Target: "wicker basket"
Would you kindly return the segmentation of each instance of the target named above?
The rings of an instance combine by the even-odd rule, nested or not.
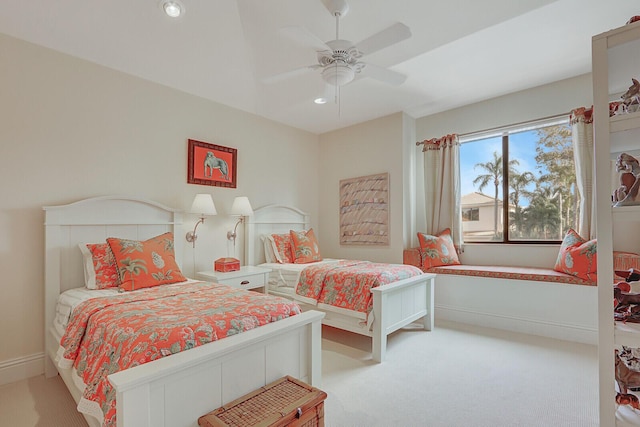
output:
[[[200,427],[309,427],[324,427],[324,401],[327,395],[322,391],[292,377],[286,376],[199,418],[198,423]]]

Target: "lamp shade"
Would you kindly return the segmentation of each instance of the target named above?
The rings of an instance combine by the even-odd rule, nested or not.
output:
[[[232,205],[231,211],[231,215],[244,216],[249,216],[253,214],[253,210],[249,201],[248,197],[242,196],[235,198]]]
[[[211,216],[212,215],[218,215],[211,195],[209,194],[197,194],[195,197],[190,210],[191,213]]]

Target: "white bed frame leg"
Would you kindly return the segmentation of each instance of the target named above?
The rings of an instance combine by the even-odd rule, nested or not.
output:
[[[427,273],[371,289],[373,296],[373,311],[374,315],[372,337],[372,357],[374,361],[380,363],[386,359],[387,335],[411,323],[421,319],[425,330],[431,330],[434,325],[434,284],[435,274]]]
[[[373,313],[376,313],[376,317],[373,324],[372,349],[372,357],[375,362],[380,363],[385,359],[387,342],[387,333],[385,330],[385,314],[382,308],[385,304],[387,298],[386,294],[382,293],[377,296],[374,292]]]
[[[430,277],[432,278],[427,279],[426,300],[426,307],[428,307],[428,313],[424,316],[423,321],[425,331],[426,330],[431,331],[435,324],[434,315],[435,286],[435,277]]]
[[[309,381],[312,386],[319,388],[321,387],[322,369],[322,322],[315,322],[310,325],[310,329],[311,351],[310,355],[311,359],[311,368],[309,374]]]

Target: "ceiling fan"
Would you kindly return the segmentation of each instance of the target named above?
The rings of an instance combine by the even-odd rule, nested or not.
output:
[[[336,20],[336,36],[334,40],[324,42],[304,28],[299,26],[294,26],[282,28],[281,33],[304,47],[310,47],[316,49],[317,63],[292,70],[265,78],[262,82],[269,83],[275,83],[299,75],[314,71],[319,70],[322,78],[328,84],[336,87],[336,101],[338,96],[338,88],[352,82],[359,75],[370,77],[391,85],[401,85],[406,79],[405,75],[385,68],[361,61],[363,57],[400,42],[411,37],[411,31],[405,24],[397,23],[355,44],[347,40],[340,39],[339,34],[340,19],[348,13],[349,7],[345,0],[321,0],[325,6]]]

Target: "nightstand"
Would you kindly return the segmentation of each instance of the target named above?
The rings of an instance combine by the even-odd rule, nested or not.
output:
[[[223,284],[234,287],[248,290],[249,289],[264,288],[264,293],[268,293],[268,282],[271,269],[267,268],[252,266],[243,266],[237,271],[229,272],[207,271],[196,272],[196,279]]]

